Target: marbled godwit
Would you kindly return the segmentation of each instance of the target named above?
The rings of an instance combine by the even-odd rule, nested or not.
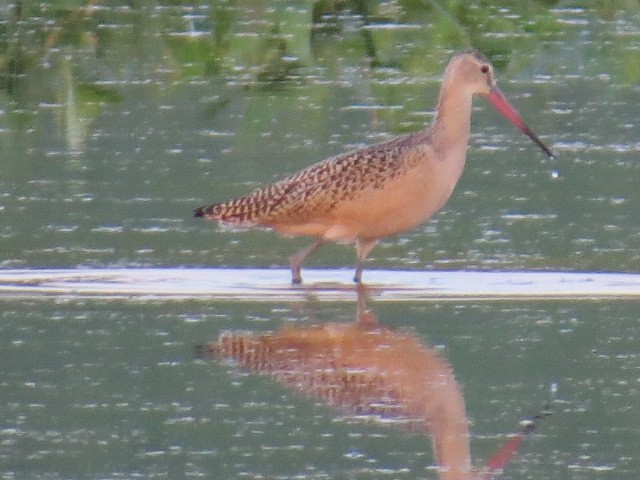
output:
[[[211,355],[236,360],[243,368],[268,376],[285,385],[347,413],[378,416],[387,420],[394,420],[416,432],[429,433],[440,480],[489,480],[497,476],[516,453],[525,435],[534,429],[537,416],[524,426],[523,431],[512,437],[481,467],[475,470],[472,466],[468,421],[462,391],[447,360],[434,348],[423,344],[411,333],[392,330],[379,325],[373,313],[365,305],[366,291],[362,285],[358,290],[358,312],[355,322],[348,324],[328,323],[313,327],[290,326],[269,334],[256,334],[226,332],[221,335],[218,342],[197,347],[198,356]]]
[[[357,251],[357,265],[354,280],[360,282],[365,258],[380,239],[409,230],[426,221],[446,203],[461,175],[465,162],[469,134],[473,94],[483,95],[511,122],[534,141],[550,158],[554,156],[525,123],[500,91],[495,81],[493,67],[481,53],[475,50],[468,50],[454,56],[446,68],[433,123],[425,130],[326,159],[271,185],[266,186],[240,198],[197,208],[194,215],[238,227],[258,226],[270,228],[282,234],[292,236],[302,235],[315,237],[316,241],[291,257],[292,284],[301,283],[301,266],[305,258],[328,240],[343,243],[355,243]]]

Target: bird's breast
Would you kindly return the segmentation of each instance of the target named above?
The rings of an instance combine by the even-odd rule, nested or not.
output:
[[[337,205],[331,213],[331,227],[324,235],[328,240],[347,241],[358,238],[381,238],[410,230],[425,222],[447,202],[460,175],[451,177],[429,163],[413,168],[380,188],[368,188],[361,191],[352,199],[344,201]]]

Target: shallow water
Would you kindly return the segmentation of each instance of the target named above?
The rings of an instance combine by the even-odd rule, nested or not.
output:
[[[3,268],[286,267],[288,256],[306,242],[259,231],[222,231],[191,216],[194,206],[239,195],[330,155],[420,129],[431,120],[441,73],[452,52],[473,44],[493,60],[502,90],[558,158],[552,161],[480,99],[476,100],[467,168],[450,202],[433,220],[416,230],[385,241],[372,252],[368,268],[390,270],[516,270],[637,272],[640,265],[638,99],[640,91],[640,10],[632,1],[567,7],[564,2],[497,2],[492,8],[475,2],[405,2],[366,3],[367,10],[330,11],[329,2],[219,2],[155,4],[51,2],[0,5],[0,264]],[[357,421],[230,364],[193,358],[193,345],[216,340],[223,330],[274,331],[289,323],[353,322],[356,301],[245,301],[87,298],[73,295],[0,299],[0,478],[415,478],[437,478],[427,436],[383,424]],[[640,446],[638,348],[640,305],[632,300],[413,301],[374,303],[370,306],[382,325],[410,331],[446,356],[465,392],[474,461],[480,465],[517,427],[518,420],[550,401],[553,413],[525,443],[505,473],[508,478],[638,478]],[[350,246],[326,246],[309,260],[309,267],[352,267],[355,256]]]
[[[285,3],[272,6],[227,7],[223,4],[143,8],[95,7],[84,10],[25,7],[19,20],[12,19],[10,7],[4,7],[5,66],[0,102],[0,143],[4,152],[0,182],[1,245],[3,266],[149,266],[193,265],[266,267],[286,265],[288,256],[306,241],[277,240],[268,232],[223,232],[190,216],[194,206],[239,195],[330,155],[421,128],[431,119],[442,69],[462,40],[438,41],[437,31],[453,27],[432,12],[431,28],[418,28],[426,13],[417,7],[371,13],[369,27],[356,12],[341,11],[337,33],[312,27],[307,9]],[[639,261],[638,188],[637,94],[640,77],[636,62],[640,39],[640,13],[634,10],[549,9],[534,1],[519,9],[471,8],[459,13],[462,26],[481,22],[468,39],[493,59],[501,88],[532,127],[559,156],[552,162],[480,98],[476,102],[467,168],[453,197],[442,212],[421,228],[387,240],[371,254],[370,267],[617,270],[637,271]],[[353,251],[344,247],[327,247],[309,260],[314,267],[353,264]],[[375,57],[369,59],[363,38],[375,43]]]
[[[427,437],[387,425],[351,420],[263,378],[244,374],[236,366],[193,359],[193,345],[216,340],[221,331],[272,331],[288,323],[353,322],[356,307],[342,303],[249,303],[129,302],[46,301],[4,302],[2,317],[2,427],[0,434],[3,478],[154,478],[203,476],[207,478],[365,478],[422,478],[433,462]],[[637,453],[640,433],[635,412],[638,403],[637,302],[526,302],[510,303],[474,302],[470,303],[370,303],[382,325],[414,332],[424,344],[440,347],[463,386],[470,426],[473,457],[479,465],[516,429],[519,418],[536,413],[551,399],[552,416],[545,419],[507,470],[510,478],[634,478],[639,468]],[[552,384],[558,385],[555,396],[549,391]]]

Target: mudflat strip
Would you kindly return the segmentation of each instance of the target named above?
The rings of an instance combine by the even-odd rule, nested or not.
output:
[[[107,268],[103,269],[28,269],[0,270],[0,297],[7,298],[69,297],[86,298],[121,298],[135,300],[160,299],[199,299],[259,301],[276,301],[309,298],[328,301],[354,301],[357,296],[356,286],[351,281],[351,271],[347,269],[305,269],[305,284],[293,286],[289,283],[290,273],[288,269],[184,268]],[[640,299],[640,274],[626,273],[518,271],[433,271],[367,270],[365,283],[370,294],[378,301],[396,301],[530,299],[548,300],[561,299],[590,299],[617,298]]]

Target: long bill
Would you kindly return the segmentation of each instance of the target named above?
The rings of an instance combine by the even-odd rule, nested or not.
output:
[[[554,160],[555,156],[551,151],[524,122],[517,111],[509,102],[504,95],[496,85],[491,88],[488,99],[497,110],[541,148],[548,157]]]

